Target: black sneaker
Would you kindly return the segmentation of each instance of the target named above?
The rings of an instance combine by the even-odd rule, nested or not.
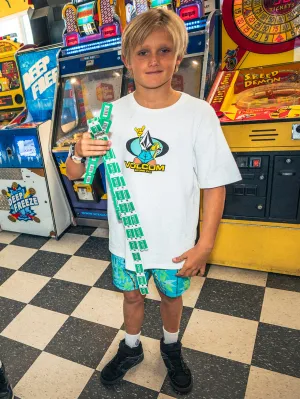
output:
[[[13,391],[11,386],[8,380],[5,372],[5,368],[3,362],[0,368],[0,399],[13,399],[14,397]],[[1,361],[0,363],[1,365]]]
[[[176,392],[183,393],[188,393],[192,390],[193,384],[193,380],[192,375],[190,370],[184,361],[182,355],[181,351],[182,345],[180,341],[172,344],[165,344],[163,337],[160,344],[161,354],[165,364],[168,370],[168,375],[170,379],[171,385]]]
[[[101,382],[105,385],[112,385],[116,383],[122,379],[128,371],[135,366],[143,361],[144,357],[143,349],[140,341],[139,347],[131,348],[125,344],[125,338],[120,342],[118,351],[114,358],[105,366],[100,375]]]

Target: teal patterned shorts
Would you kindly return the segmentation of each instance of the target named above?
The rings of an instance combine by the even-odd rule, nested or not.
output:
[[[190,277],[177,277],[176,274],[179,270],[151,269],[145,271],[147,283],[152,275],[157,288],[157,289],[165,295],[173,298],[181,296],[190,286]],[[112,254],[111,259],[112,259],[113,279],[113,284],[119,289],[123,291],[132,291],[138,289],[138,285],[136,277],[136,273],[132,271],[126,270],[125,265],[125,259]]]

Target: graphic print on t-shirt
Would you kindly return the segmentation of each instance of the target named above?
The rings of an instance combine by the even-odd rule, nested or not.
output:
[[[137,137],[130,140],[126,143],[126,148],[134,157],[133,161],[125,161],[126,168],[134,170],[134,172],[140,172],[151,173],[157,171],[164,172],[166,168],[166,164],[159,164],[156,159],[166,154],[169,150],[169,146],[163,141],[156,138],[152,137],[149,131],[144,124],[142,127],[134,127]]]

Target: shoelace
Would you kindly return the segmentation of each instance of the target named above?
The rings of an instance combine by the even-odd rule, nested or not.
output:
[[[174,372],[178,373],[179,372],[183,372],[186,374],[188,374],[188,369],[183,359],[181,353],[178,358],[177,354],[176,357],[169,356],[169,359],[174,371]]]
[[[115,356],[112,360],[112,364],[116,366],[120,363],[124,361],[125,360],[127,356],[126,353],[124,353],[119,350],[118,350],[117,354]]]

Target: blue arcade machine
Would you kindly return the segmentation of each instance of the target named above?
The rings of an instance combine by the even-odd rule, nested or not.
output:
[[[90,31],[86,28],[83,32],[80,27],[82,12],[82,7],[77,6],[86,3],[77,1],[65,8],[66,28],[64,35],[64,45],[59,52],[58,63],[58,79],[53,119],[53,127],[51,143],[52,147],[52,153],[58,169],[77,224],[107,227],[107,192],[103,165],[99,166],[92,185],[84,184],[83,178],[71,182],[66,175],[66,162],[70,145],[76,142],[87,129],[87,120],[99,115],[102,103],[113,101],[134,90],[133,82],[127,78],[125,68],[122,63],[120,49],[121,39],[118,28],[109,31],[115,34],[108,37],[103,34],[98,23],[93,24]],[[188,93],[196,97],[205,98],[208,93],[218,69],[220,61],[220,12],[216,10],[205,16],[203,0],[198,0],[196,8],[191,1],[188,5],[195,14],[189,12],[186,4],[178,3],[178,12],[183,15],[189,34],[189,41],[188,52],[173,80],[173,88]],[[101,5],[106,11],[111,0],[101,0]],[[162,1],[156,3],[156,6],[162,6]],[[89,18],[96,14],[89,12]],[[98,19],[103,20],[98,12]],[[110,21],[115,26],[116,20]]]
[[[107,220],[107,199],[104,169],[102,165],[98,169],[92,185],[84,184],[83,179],[71,181],[67,178],[65,163],[68,156],[70,144],[76,142],[87,129],[87,120],[99,114],[102,102],[110,102],[118,99],[124,91],[124,69],[119,51],[121,42],[120,32],[121,28],[115,10],[115,5],[109,0],[86,1],[82,0],[75,0],[64,7],[63,14],[66,27],[63,37],[64,46],[60,50],[58,60],[58,78],[53,119],[53,126],[51,143],[53,157],[57,166],[77,224],[98,225]]]
[[[44,236],[59,237],[72,222],[72,215],[64,194],[58,174],[49,152],[49,141],[55,86],[57,74],[57,60],[58,46],[21,51],[16,56],[27,107],[27,117],[24,123],[17,125],[12,124],[3,129],[0,136],[0,221],[1,229],[15,232],[32,234]]]

